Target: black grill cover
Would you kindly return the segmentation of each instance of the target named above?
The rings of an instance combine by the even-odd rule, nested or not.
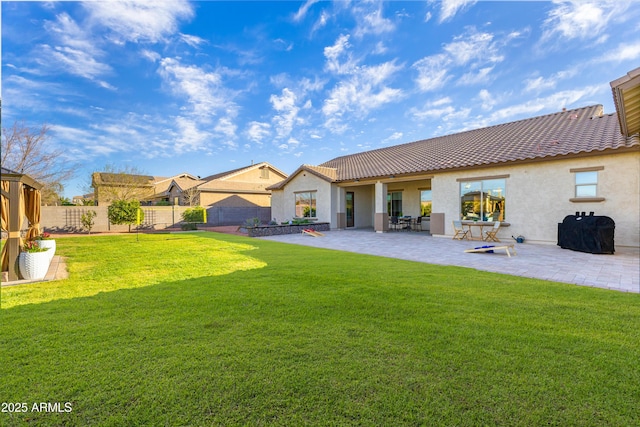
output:
[[[577,215],[569,215],[564,218],[563,222],[558,224],[558,244],[561,248],[596,254],[614,254],[614,237],[615,223],[611,218],[604,216],[594,216],[592,213],[588,216],[576,214]]]

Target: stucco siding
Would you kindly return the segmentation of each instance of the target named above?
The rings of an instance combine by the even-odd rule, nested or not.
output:
[[[563,220],[565,216],[573,214],[577,211],[612,217],[616,224],[615,240],[617,245],[628,246],[640,246],[640,218],[639,214],[640,198],[638,190],[640,186],[640,153],[635,153],[620,154],[532,163],[524,165],[487,168],[438,174],[432,181],[433,193],[433,212],[445,212],[446,234],[453,234],[451,221],[460,217],[460,179],[501,175],[509,175],[506,181],[505,221],[511,224],[509,228],[499,234],[504,237],[522,234],[528,241],[552,243],[557,242],[557,224]],[[570,200],[575,197],[575,174],[569,171],[573,168],[601,168],[598,172],[597,196],[606,199],[601,202],[574,202]]]
[[[277,222],[281,222],[293,219],[295,216],[295,194],[298,192],[311,191],[316,191],[316,217],[319,222],[329,222],[334,229],[336,225],[335,212],[333,209],[334,190],[330,183],[310,173],[304,172],[298,174],[288,183],[283,191],[273,191],[272,202],[272,216],[275,216]]]
[[[202,206],[217,207],[269,207],[271,204],[270,195],[262,194],[240,194],[220,193],[200,192],[200,203]]]

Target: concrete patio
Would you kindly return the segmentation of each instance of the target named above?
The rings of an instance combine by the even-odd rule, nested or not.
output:
[[[298,234],[265,237],[259,238],[293,244],[375,255],[435,264],[460,266],[495,272],[626,292],[640,293],[640,248],[617,247],[614,255],[583,253],[565,249],[552,244],[543,244],[517,243],[511,239],[501,239],[503,243],[491,243],[495,246],[513,243],[518,255],[509,257],[504,251],[493,253],[465,253],[464,250],[489,244],[481,241],[460,241],[449,238],[432,237],[426,233],[401,232],[376,233],[371,230],[340,230],[325,232],[321,238]]]

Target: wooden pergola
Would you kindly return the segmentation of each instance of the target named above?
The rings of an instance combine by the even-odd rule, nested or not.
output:
[[[2,231],[8,233],[8,239],[2,250],[2,273],[4,278],[6,272],[8,281],[19,280],[17,262],[22,244],[21,229],[26,216],[29,226],[26,235],[27,239],[36,237],[40,232],[40,206],[42,185],[29,176],[3,168],[0,172],[1,180],[1,225]]]

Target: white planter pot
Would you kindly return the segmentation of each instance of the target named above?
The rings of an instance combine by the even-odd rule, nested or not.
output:
[[[49,255],[50,261],[52,260],[56,250],[56,241],[54,240],[36,240],[37,243],[40,248],[45,248],[49,249],[45,252]]]
[[[32,252],[34,253],[24,252],[20,253],[19,258],[19,269],[23,279],[30,280],[40,280],[45,278],[50,264],[51,259],[48,253],[50,249],[43,252]]]

